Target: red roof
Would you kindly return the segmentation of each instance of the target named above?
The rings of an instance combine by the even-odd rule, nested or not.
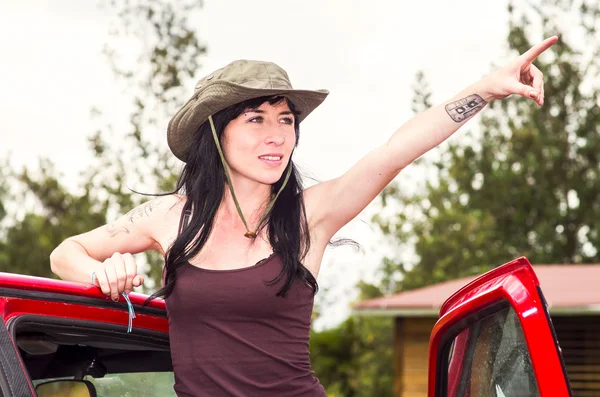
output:
[[[538,277],[543,292],[553,313],[568,312],[600,312],[600,263],[591,265],[535,265],[534,269]],[[359,312],[366,311],[385,311],[394,312],[399,315],[406,314],[436,315],[444,301],[459,289],[477,277],[473,276],[445,282],[390,296],[363,301],[355,305],[354,309]]]

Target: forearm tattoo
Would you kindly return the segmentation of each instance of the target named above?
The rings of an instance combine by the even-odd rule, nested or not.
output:
[[[133,224],[135,221],[147,216],[149,217],[152,213],[159,205],[161,199],[157,199],[148,202],[135,208],[123,216],[129,223]],[[125,233],[129,234],[131,230],[127,227],[122,225],[116,222],[109,225],[108,224],[106,229],[111,238],[121,233]]]
[[[458,123],[462,122],[479,112],[487,103],[483,98],[476,94],[474,94],[467,97],[453,102],[446,105],[445,109],[448,114],[452,119],[454,121]]]

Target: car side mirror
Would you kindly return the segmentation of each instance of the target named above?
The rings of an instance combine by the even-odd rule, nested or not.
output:
[[[93,384],[86,380],[53,380],[47,382],[41,383],[36,386],[36,392],[38,397],[97,397],[96,390]]]

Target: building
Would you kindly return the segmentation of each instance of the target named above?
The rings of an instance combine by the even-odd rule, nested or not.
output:
[[[547,301],[552,319],[563,354],[574,397],[600,396],[600,265],[538,265],[534,267]],[[429,336],[438,316],[441,305],[452,294],[476,277],[470,277],[450,281],[390,296],[360,302],[354,307],[356,315],[366,315],[388,316],[395,318],[394,340],[394,364],[395,370],[394,395],[398,397],[427,397],[427,377]]]

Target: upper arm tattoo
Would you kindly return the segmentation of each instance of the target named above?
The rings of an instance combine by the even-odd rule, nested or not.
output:
[[[159,206],[162,199],[155,199],[141,205],[133,209],[124,215],[124,217],[128,223],[132,224],[136,221],[146,216],[149,217]],[[107,226],[107,231],[111,237],[113,237],[120,233],[125,233],[129,234],[131,229],[126,226],[115,222]]]
[[[453,102],[446,105],[445,108],[446,111],[449,115],[455,122],[459,123],[469,118],[479,112],[487,103],[482,97],[476,94],[474,94],[467,97]]]
[[[129,229],[123,226],[118,225],[115,223],[113,223],[109,225],[108,224],[106,229],[111,238],[122,232],[129,234],[130,233]]]
[[[133,224],[135,221],[147,216],[147,217],[151,216],[152,212],[156,210],[160,206],[161,199],[155,199],[157,200],[152,200],[137,207],[128,212],[125,216],[129,222]]]

